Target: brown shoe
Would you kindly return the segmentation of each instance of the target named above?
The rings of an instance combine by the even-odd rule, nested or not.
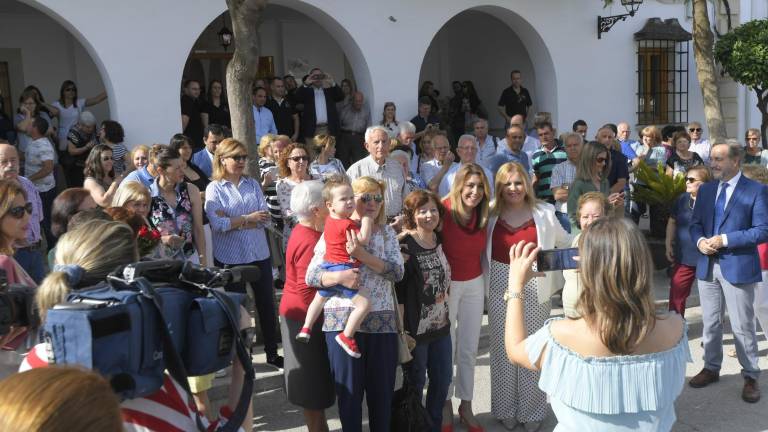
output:
[[[761,394],[758,383],[753,378],[746,377],[744,380],[744,385],[742,393],[742,399],[746,402],[751,403],[755,403],[760,400]]]
[[[694,388],[702,388],[712,383],[719,381],[719,373],[712,371],[705,368],[690,380],[689,385]]]

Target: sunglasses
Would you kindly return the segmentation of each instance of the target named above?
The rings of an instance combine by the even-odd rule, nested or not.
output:
[[[598,157],[597,159],[596,157],[596,162],[601,163],[605,163],[609,160],[606,158],[602,157]]]
[[[28,202],[23,206],[12,207],[8,210],[8,214],[13,217],[17,219],[21,219],[24,217],[24,213],[31,215],[33,210],[33,204]]]
[[[698,181],[702,181],[696,178],[690,177],[686,177],[685,179],[686,183],[692,183]]]
[[[248,160],[248,156],[246,155],[236,155],[234,156],[230,156],[230,158],[234,160],[236,162],[244,162]]]
[[[366,204],[372,201],[372,200],[376,202],[376,203],[380,203],[383,202],[383,196],[380,194],[367,194],[367,193],[359,196],[359,198],[362,202]]]
[[[296,163],[300,162],[301,161],[309,161],[309,157],[307,156],[296,156],[294,157],[289,157],[288,159]]]
[[[690,128],[688,129],[690,133],[694,132],[702,132],[702,128]]]

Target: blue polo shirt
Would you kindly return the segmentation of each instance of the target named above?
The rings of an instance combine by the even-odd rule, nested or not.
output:
[[[129,182],[138,182],[142,184],[149,189],[154,182],[155,178],[149,173],[146,167],[142,167],[141,169],[135,170],[127,175],[121,184],[125,184]]]

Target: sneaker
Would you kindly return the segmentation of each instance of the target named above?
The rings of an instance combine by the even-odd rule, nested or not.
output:
[[[355,358],[360,358],[361,356],[355,341],[353,338],[351,339],[347,337],[342,333],[339,333],[335,338],[338,344],[351,356]]]
[[[311,329],[309,328],[303,327],[297,335],[296,334],[295,340],[304,343],[309,343],[311,336]]]
[[[268,356],[267,359],[267,364],[272,366],[276,368],[280,371],[283,371],[284,363],[284,359],[282,356],[278,355],[274,355],[272,356]]]

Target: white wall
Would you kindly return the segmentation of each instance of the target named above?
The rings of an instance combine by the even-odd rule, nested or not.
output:
[[[99,73],[93,61],[80,44],[65,28],[43,13],[14,1],[4,2],[0,10],[0,61],[8,61],[12,69],[20,70],[22,76],[12,76],[11,100],[15,111],[18,107],[18,98],[26,85],[37,85],[47,102],[51,103],[58,98],[61,83],[67,79],[76,81],[79,97],[89,97],[103,91],[104,87]],[[87,108],[100,120],[109,119],[109,106],[105,103]],[[4,56],[9,50],[20,50],[21,56]],[[16,64],[20,57],[21,65]]]
[[[392,100],[399,106],[399,118],[409,118],[415,114],[421,64],[435,35],[451,18],[471,8],[490,14],[513,30],[528,51],[535,76],[533,92],[541,110],[552,112],[556,126],[566,130],[576,118],[585,118],[593,132],[601,123],[635,119],[636,104],[636,46],[632,36],[651,17],[677,17],[685,28],[691,28],[682,2],[646,0],[635,17],[619,23],[599,41],[596,37],[596,16],[624,13],[624,9],[617,5],[606,9],[596,0],[563,1],[511,0],[393,0],[382,2],[371,0],[275,0],[269,4],[283,6],[310,17],[333,37],[347,57],[359,86],[368,97],[374,113],[380,112],[385,101]],[[203,29],[224,11],[226,2],[207,0],[135,0],[128,2],[97,0],[21,0],[46,11],[80,40],[100,71],[110,95],[110,108],[113,116],[125,125],[130,136],[145,142],[164,141],[180,128],[178,84],[187,55]],[[702,99],[696,83],[694,59],[691,53],[689,62],[690,98],[690,119],[703,119]],[[306,41],[310,49],[316,49],[312,41]]]
[[[524,79],[523,85],[530,89],[535,102],[536,75],[526,48],[510,27],[487,13],[468,11],[453,18],[440,30],[432,41],[424,58],[420,73],[419,83],[430,80],[440,92],[440,97],[453,97],[451,81],[472,81],[485,108],[488,112],[490,128],[504,129],[504,119],[497,111],[496,107],[502,90],[510,85],[510,72],[516,69],[520,70]],[[536,112],[536,105],[531,112]]]

